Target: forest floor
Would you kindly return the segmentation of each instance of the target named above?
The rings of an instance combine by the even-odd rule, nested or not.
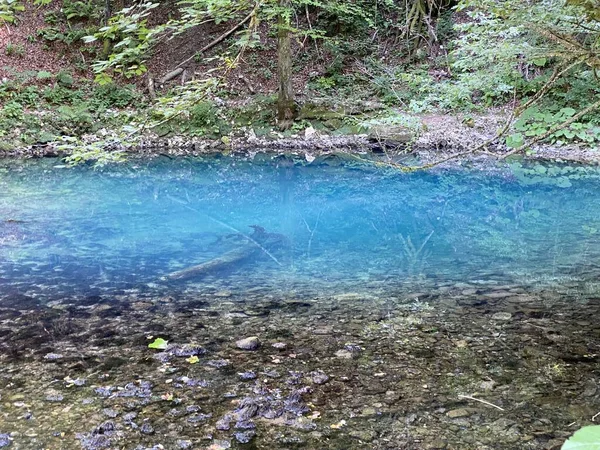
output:
[[[403,94],[393,86],[373,85],[375,75],[355,57],[325,43],[306,41],[304,47],[295,41],[294,83],[300,116],[290,129],[282,132],[275,126],[276,66],[275,41],[263,30],[260,48],[247,51],[238,67],[230,73],[224,86],[214,97],[198,104],[189,113],[189,117],[179,117],[171,123],[146,132],[143,149],[146,154],[152,146],[161,154],[167,142],[174,154],[191,154],[217,151],[232,152],[258,149],[307,151],[311,155],[325,152],[373,150],[388,153],[392,159],[417,151],[420,161],[429,162],[474,148],[493,137],[507,120],[511,107],[498,108],[482,107],[478,110],[416,114],[388,97]],[[148,62],[148,73],[136,80],[121,80],[116,84],[104,87],[94,84],[91,66],[94,49],[81,44],[87,22],[68,24],[55,6],[36,7],[28,2],[17,26],[0,27],[0,114],[0,153],[7,156],[54,154],[67,136],[81,137],[88,142],[122,137],[122,128],[136,121],[146,121],[151,102],[147,88],[149,78],[158,80],[186,60],[183,73],[168,82],[156,84],[157,95],[167,95],[187,80],[204,77],[206,71],[215,68],[213,58],[224,50],[218,46],[194,59],[189,56],[227,30],[227,24],[209,24],[202,30],[185,33],[158,45],[153,56]],[[544,144],[536,147],[533,157],[597,163],[600,158],[595,148],[578,144],[557,146]],[[398,63],[383,40],[379,45],[388,64]],[[169,11],[160,6],[150,20],[157,21]],[[502,153],[507,147],[497,142],[487,151]],[[392,78],[377,83],[394,83]],[[377,88],[388,93],[376,93]]]

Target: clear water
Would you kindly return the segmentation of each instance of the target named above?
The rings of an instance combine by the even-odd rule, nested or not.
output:
[[[575,290],[595,290],[600,271],[600,171],[597,167],[518,165],[479,169],[408,173],[364,167],[294,163],[284,159],[249,161],[226,157],[218,159],[158,159],[99,170],[88,167],[67,168],[55,159],[1,162],[0,172],[0,295],[24,294],[48,301],[66,295],[85,296],[134,290],[149,295],[166,290],[181,291],[209,286],[220,288],[261,288],[301,294],[327,293],[373,287],[392,290],[401,286],[418,286],[420,282],[509,280],[531,286],[566,285]],[[177,283],[163,281],[165,275],[216,258],[243,245],[235,233],[251,234],[250,225],[260,225],[270,232],[285,235],[288,245],[273,249],[270,256],[260,249],[252,258],[226,266],[224,270]]]

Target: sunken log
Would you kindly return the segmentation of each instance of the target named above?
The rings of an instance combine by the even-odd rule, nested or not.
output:
[[[276,262],[279,263],[269,251],[282,246],[287,242],[287,238],[283,235],[275,233],[268,233],[260,226],[253,225],[254,232],[251,236],[241,235],[247,241],[244,245],[236,249],[227,252],[220,256],[205,262],[170,274],[165,277],[166,280],[186,280],[216,273],[222,271],[235,269],[241,264],[254,257],[258,256],[263,253],[267,255]]]

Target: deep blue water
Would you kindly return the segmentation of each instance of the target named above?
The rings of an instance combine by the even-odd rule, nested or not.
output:
[[[47,300],[67,295],[91,295],[125,292],[134,289],[150,295],[155,291],[213,288],[249,289],[254,287],[294,293],[356,291],[367,289],[392,290],[399,286],[464,282],[520,283],[534,288],[561,285],[587,292],[599,289],[600,258],[600,168],[533,164],[481,169],[402,173],[393,170],[317,164],[299,165],[283,159],[255,162],[227,157],[216,159],[158,159],[102,169],[87,167],[66,168],[58,159],[0,162],[0,295],[24,294]],[[171,285],[162,279],[169,273],[207,261],[243,245],[236,233],[251,234],[251,224],[285,236],[288,244],[273,249],[270,256],[259,250],[255,257],[208,276]]]

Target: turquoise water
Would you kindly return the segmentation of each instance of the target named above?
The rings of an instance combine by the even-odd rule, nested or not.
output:
[[[85,296],[135,291],[149,295],[164,291],[181,292],[207,287],[248,289],[259,288],[310,294],[373,288],[384,289],[447,282],[513,282],[535,287],[565,285],[573,290],[594,291],[600,272],[600,168],[537,164],[411,173],[336,164],[303,164],[282,158],[254,162],[228,157],[216,159],[157,159],[104,169],[66,167],[58,160],[4,161],[0,165],[0,296],[26,295],[49,301],[66,295]],[[253,224],[284,237],[277,246],[259,249],[246,258],[184,281],[165,279],[173,272],[217,258],[232,250],[255,245],[247,239]]]

